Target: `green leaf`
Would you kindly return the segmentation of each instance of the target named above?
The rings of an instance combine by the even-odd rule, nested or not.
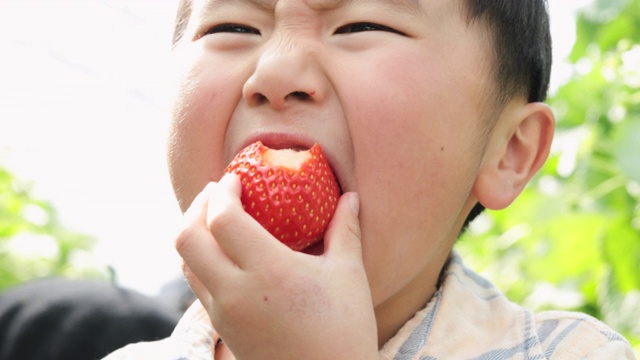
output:
[[[615,157],[623,172],[630,178],[640,183],[640,118],[633,121],[629,121],[619,124],[616,133],[617,139],[615,147]]]
[[[542,224],[534,236],[544,243],[546,249],[542,255],[530,263],[529,268],[535,278],[557,284],[582,278],[586,279],[593,278],[594,274],[602,263],[598,241],[605,228],[606,219],[598,214],[578,213],[569,213],[558,216],[546,224]]]
[[[632,228],[630,219],[622,219],[612,224],[608,230],[604,242],[604,254],[612,270],[613,276],[618,289],[624,294],[634,289],[640,289],[640,230]]]

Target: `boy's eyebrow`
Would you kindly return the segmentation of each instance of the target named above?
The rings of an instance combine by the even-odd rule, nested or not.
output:
[[[379,3],[383,5],[396,6],[404,9],[411,12],[422,12],[421,0],[351,0],[312,0],[311,3],[317,3],[318,10],[324,10],[342,7],[346,6],[353,3],[363,3],[367,4],[374,3]]]
[[[207,0],[204,9],[207,12],[214,10],[218,6],[224,4],[239,3],[243,3],[248,4],[263,10],[273,10],[277,1],[277,0]]]
[[[311,0],[310,3],[313,8],[320,11],[338,8],[346,6],[352,3],[369,3],[376,2],[392,6],[396,6],[410,12],[423,12],[423,8],[420,0]],[[245,3],[256,7],[263,10],[272,11],[279,0],[207,0],[205,7],[205,11],[209,11],[219,5],[226,3]]]

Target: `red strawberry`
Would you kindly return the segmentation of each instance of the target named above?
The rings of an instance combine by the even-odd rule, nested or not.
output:
[[[288,149],[276,150],[268,148],[258,141],[242,150],[227,167],[226,172],[233,172],[240,176],[242,187],[241,199],[244,209],[275,237],[294,250],[299,251],[308,247],[321,239],[335,211],[340,192],[336,179],[319,145],[315,144],[311,149],[304,151]]]

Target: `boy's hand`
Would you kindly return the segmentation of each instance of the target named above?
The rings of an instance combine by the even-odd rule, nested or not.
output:
[[[185,215],[186,227],[176,241],[176,247],[183,259],[185,274],[192,288],[205,307],[216,330],[237,359],[322,359],[333,358],[358,359],[377,358],[378,349],[376,325],[371,296],[362,260],[358,212],[358,200],[355,192],[342,195],[333,219],[325,235],[325,253],[319,257],[293,251],[278,241],[243,210],[240,200],[240,184],[237,176],[227,174],[217,183],[210,183],[195,199]]]

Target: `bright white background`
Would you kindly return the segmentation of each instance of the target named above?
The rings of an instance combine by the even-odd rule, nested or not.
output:
[[[52,200],[64,225],[97,238],[96,260],[102,264],[113,266],[122,285],[155,295],[162,284],[180,275],[179,259],[174,250],[172,241],[179,228],[180,214],[172,194],[165,166],[164,142],[168,118],[170,45],[177,0],[0,0],[0,163],[20,177],[33,183],[36,197]],[[552,82],[553,89],[569,75],[564,59],[574,40],[574,9],[590,0],[549,0],[551,15],[555,64]]]

